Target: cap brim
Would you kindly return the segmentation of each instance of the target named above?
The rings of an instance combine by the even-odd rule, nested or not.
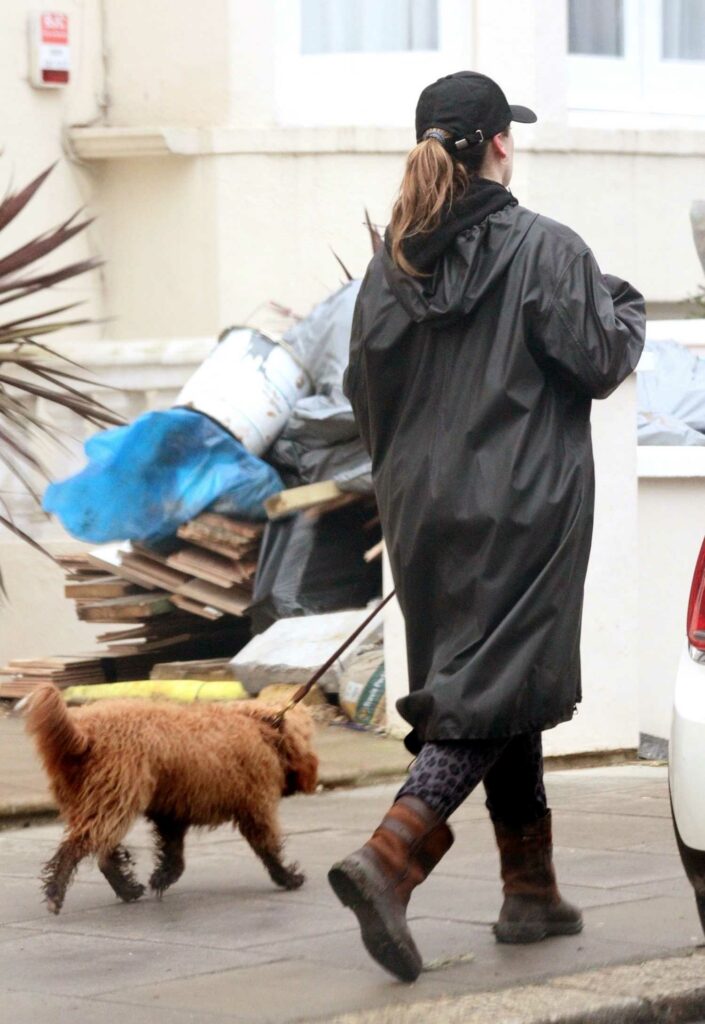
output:
[[[510,105],[511,119],[513,122],[526,123],[535,123],[537,120],[537,116],[530,108],[519,105]]]

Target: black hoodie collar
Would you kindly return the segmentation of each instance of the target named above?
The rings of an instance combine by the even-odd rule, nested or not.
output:
[[[405,256],[414,267],[425,273],[431,271],[447,248],[451,246],[458,234],[479,224],[491,214],[499,211],[509,205],[517,205],[518,200],[503,186],[497,182],[483,178],[475,178],[472,183],[469,192],[461,197],[447,210],[438,226],[430,232],[412,236],[403,241],[403,251]],[[385,240],[389,251],[388,233]]]

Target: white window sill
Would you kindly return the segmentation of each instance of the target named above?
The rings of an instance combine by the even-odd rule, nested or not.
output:
[[[179,367],[198,365],[209,355],[217,343],[216,337],[186,337],[182,338],[110,339],[73,340],[67,341],[56,340],[52,342],[52,349],[64,358],[69,359],[86,369],[100,371],[113,367],[175,366]]]
[[[705,349],[705,318],[693,318],[677,320],[648,320],[646,330],[646,340],[652,342],[674,341],[683,346],[696,349]],[[654,368],[644,361],[648,353],[642,358],[638,370],[648,370]]]
[[[311,127],[274,126],[264,129],[239,129],[227,127],[190,128],[186,127],[98,127],[70,129],[68,135],[72,151],[82,161],[149,158],[175,156],[182,157],[257,154],[281,155],[342,153],[403,154],[414,145],[413,127],[389,128],[369,126]],[[594,128],[585,126],[549,124],[535,127],[521,126],[516,129],[517,151],[524,152],[649,154],[656,155],[705,155],[705,124],[702,130],[638,130],[605,126]]]
[[[652,446],[645,445],[637,447],[637,471],[639,479],[667,478],[674,479],[682,479],[705,478],[705,447],[673,446]]]

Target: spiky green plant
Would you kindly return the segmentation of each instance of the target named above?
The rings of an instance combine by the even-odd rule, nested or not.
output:
[[[80,389],[80,384],[93,383],[75,371],[81,369],[51,349],[44,339],[58,331],[90,322],[88,318],[64,317],[81,303],[42,308],[47,304],[37,301],[37,310],[14,316],[0,308],[0,460],[38,504],[40,500],[33,481],[37,474],[46,479],[50,476],[31,443],[40,436],[60,444],[58,429],[33,411],[33,399],[39,398],[72,411],[96,427],[123,423],[122,419]],[[56,285],[98,267],[102,261],[90,258],[51,269],[41,266],[40,261],[86,229],[92,221],[79,212],[61,224],[31,239],[0,258],[0,307],[15,308],[12,304],[35,297],[39,300]],[[5,230],[25,208],[52,171],[53,165],[20,190],[8,193],[0,205],[0,244]],[[13,522],[10,510],[0,495],[0,524],[42,551],[38,544]]]

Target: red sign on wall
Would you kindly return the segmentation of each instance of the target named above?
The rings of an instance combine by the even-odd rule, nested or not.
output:
[[[60,13],[48,13],[46,12],[41,14],[41,42],[45,44],[57,44],[63,46],[68,46],[68,16]]]
[[[40,86],[52,86],[65,85],[69,82],[70,62],[69,33],[69,18],[65,13],[45,11],[32,16],[30,39],[32,48],[31,57],[31,79],[34,84]]]

